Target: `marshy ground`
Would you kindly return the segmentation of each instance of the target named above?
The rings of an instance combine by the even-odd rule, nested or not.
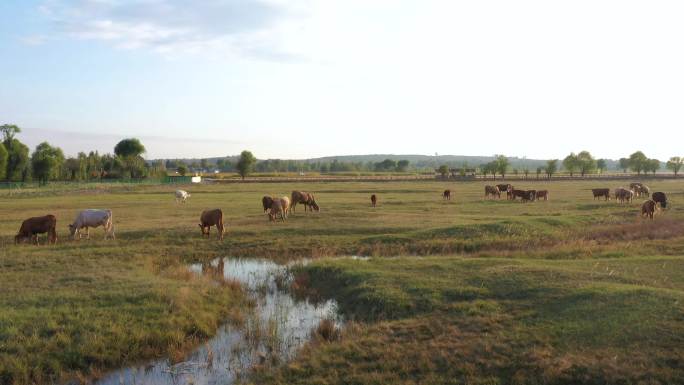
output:
[[[186,204],[175,204],[172,186],[123,187],[109,186],[60,190],[42,189],[0,194],[0,384],[48,383],[78,376],[83,378],[149,358],[180,356],[215,334],[223,322],[240,322],[251,305],[240,285],[220,284],[187,271],[187,264],[227,256],[270,258],[278,261],[348,255],[372,255],[371,260],[319,259],[295,270],[296,293],[312,298],[335,299],[348,322],[341,339],[309,343],[292,362],[279,367],[257,368],[248,381],[259,383],[441,383],[500,384],[509,383],[684,383],[684,204],[684,181],[647,181],[653,191],[666,191],[673,205],[651,222],[639,218],[640,200],[624,205],[592,199],[590,188],[620,186],[616,181],[545,182],[532,180],[515,187],[549,189],[551,200],[527,203],[483,199],[484,183],[423,182],[270,183],[187,186],[192,195]],[[314,192],[321,207],[320,213],[304,213],[302,206],[284,223],[269,223],[261,208],[262,195],[286,196],[294,189]],[[117,240],[103,241],[101,229],[91,231],[91,241],[68,241],[67,226],[83,208],[108,208],[113,211]],[[58,245],[54,246],[13,245],[13,236],[24,218],[50,213],[58,216]],[[201,210],[221,207],[227,227],[226,240],[202,239],[197,224]],[[442,201],[441,191],[451,188],[452,201]],[[371,208],[370,194],[377,194],[379,207]]]

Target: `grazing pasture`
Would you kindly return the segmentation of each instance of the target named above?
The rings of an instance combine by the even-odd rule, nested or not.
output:
[[[667,193],[668,209],[656,213],[653,221],[641,218],[641,203],[594,200],[591,188],[606,187],[592,182],[530,182],[513,184],[522,191],[548,190],[553,199],[532,201],[483,198],[484,182],[460,183],[437,181],[395,182],[256,183],[183,187],[193,196],[183,205],[173,201],[174,186],[108,186],[76,191],[28,190],[0,197],[0,383],[29,384],[101,373],[105,370],[150,357],[176,356],[214,333],[220,322],[238,322],[249,305],[237,285],[215,285],[186,271],[184,264],[224,256],[264,257],[282,261],[298,258],[355,255],[374,256],[370,261],[321,259],[299,271],[302,295],[336,298],[351,321],[338,342],[312,344],[293,362],[279,368],[259,368],[253,381],[279,383],[321,383],[444,383],[446,379],[460,383],[507,383],[506,378],[517,378],[518,383],[636,382],[653,377],[669,384],[684,381],[684,271],[684,181],[649,181],[650,189]],[[102,207],[112,210],[117,239],[68,240],[68,225],[80,210]],[[274,226],[264,219],[263,196],[285,196],[303,190],[314,194],[319,211],[290,213],[287,221]],[[57,245],[14,245],[14,237],[24,219],[49,213],[57,216]],[[196,230],[201,211],[218,207],[223,211],[224,239],[205,238]],[[368,195],[382,195],[382,205],[368,211]],[[451,189],[451,200],[442,199],[443,190]]]

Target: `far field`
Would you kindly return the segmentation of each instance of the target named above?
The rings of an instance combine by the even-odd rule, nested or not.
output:
[[[266,257],[278,260],[345,255],[375,256],[370,261],[321,259],[298,271],[298,292],[315,297],[335,297],[350,322],[340,341],[311,344],[297,360],[280,368],[261,368],[252,381],[276,383],[468,383],[472,384],[537,383],[684,383],[684,204],[684,180],[648,181],[652,191],[666,191],[673,206],[650,222],[639,217],[640,199],[626,205],[592,199],[590,187],[619,187],[620,182],[585,181],[516,183],[516,187],[549,189],[550,201],[527,203],[483,199],[483,182],[394,182],[266,183],[184,186],[192,195],[186,204],[174,204],[173,186],[104,186],[79,190],[28,190],[11,196],[0,193],[0,383],[28,384],[97,373],[144,358],[177,355],[211,335],[222,321],[240,322],[245,303],[239,286],[215,286],[184,271],[184,263],[222,256]],[[288,195],[294,189],[314,192],[322,211],[306,214],[300,205],[285,223],[269,223],[261,208],[262,195]],[[91,230],[91,241],[68,241],[67,225],[82,208],[108,208],[113,210],[117,241],[103,241],[101,229]],[[24,218],[51,213],[57,216],[59,240],[57,246],[12,245],[13,237]],[[222,208],[228,231],[224,241],[202,239],[197,224],[202,208]],[[452,201],[443,201],[440,194],[446,187],[454,191]],[[369,196],[374,193],[379,197],[379,206],[371,209]]]

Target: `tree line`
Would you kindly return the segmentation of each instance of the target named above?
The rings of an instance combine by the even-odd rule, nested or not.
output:
[[[223,172],[236,172],[244,178],[251,173],[298,172],[402,172],[419,170],[420,165],[413,165],[407,160],[385,159],[379,162],[327,161],[282,160],[278,159],[259,160],[249,151],[244,151],[238,156],[219,158],[212,161],[206,159],[190,162],[169,159],[165,160],[146,161],[142,156],[146,151],[144,145],[136,138],[124,139],[117,143],[112,153],[100,154],[96,151],[80,152],[74,157],[66,157],[61,149],[46,142],[40,143],[31,154],[29,148],[16,137],[22,131],[17,125],[5,124],[0,127],[2,138],[0,145],[0,180],[11,181],[28,181],[33,180],[43,183],[53,180],[80,180],[140,178],[165,176],[169,173],[183,175],[192,172],[209,172],[216,170]],[[571,153],[562,160],[552,159],[533,170],[526,166],[513,168],[509,158],[504,155],[495,155],[492,161],[470,169],[465,163],[460,170],[472,170],[486,176],[491,175],[504,177],[510,173],[528,175],[532,173],[549,177],[563,170],[572,176],[602,173],[607,169],[608,160],[596,159],[587,151]],[[647,157],[643,152],[637,151],[628,157],[619,159],[618,166],[624,172],[630,170],[638,174],[655,173],[661,168],[661,161]],[[684,164],[684,157],[671,157],[665,166],[677,176]],[[450,170],[449,165],[442,165],[436,171],[447,176]]]

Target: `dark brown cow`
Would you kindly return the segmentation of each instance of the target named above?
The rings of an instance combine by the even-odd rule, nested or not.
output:
[[[55,244],[57,239],[56,228],[56,217],[53,215],[47,215],[45,216],[29,218],[23,221],[18,233],[15,237],[15,244],[24,242],[28,239],[32,240],[34,244],[38,244],[37,234],[47,233],[47,243]]]
[[[497,196],[499,199],[501,195],[499,188],[497,187],[499,186],[494,186],[486,185],[485,188],[485,198]]]
[[[511,199],[513,198],[512,194],[513,186],[510,184],[500,184],[495,186],[501,191],[499,192],[503,192],[505,191],[507,195],[507,199]]]
[[[656,210],[657,204],[655,201],[651,200],[646,200],[642,205],[641,212],[641,216],[644,217],[644,216],[649,217],[653,221],[653,217]]]
[[[270,209],[273,202],[273,198],[269,196],[263,196],[262,200],[262,204],[264,212],[265,212],[269,209]]]
[[[610,200],[610,189],[608,188],[599,188],[595,189],[592,189],[592,193],[594,198],[594,200],[598,198],[602,197],[606,198],[603,200]]]
[[[314,211],[321,211],[317,203],[313,194],[301,191],[292,191],[291,195],[290,210],[293,213],[297,204],[304,204],[306,213],[307,209]]]
[[[629,190],[621,187],[616,189],[614,194],[616,199],[619,203],[629,203],[633,200],[634,194],[633,190]]]
[[[442,196],[444,200],[450,200],[451,198],[451,190],[447,189],[446,191],[445,189],[442,195]]]
[[[198,225],[201,229],[203,237],[204,236],[210,237],[210,230],[211,226],[216,226],[218,233],[218,239],[222,241],[224,230],[223,215],[221,209],[210,209],[202,212],[200,218],[200,224]]]
[[[662,208],[667,208],[667,198],[665,193],[661,192],[654,192],[652,195],[652,200],[659,204]]]
[[[377,202],[377,198],[375,194],[372,194],[370,198],[371,199],[371,203],[372,207],[376,207]]]
[[[536,199],[536,195],[537,191],[535,190],[527,190],[526,192],[528,199],[528,200],[533,201]]]
[[[544,201],[547,201],[549,196],[549,194],[548,190],[537,190],[536,193],[536,200],[539,200],[543,198]]]
[[[513,189],[511,191],[511,199],[514,200],[518,197],[520,197],[523,201],[528,200],[529,200],[529,196],[527,192],[528,191],[523,190]]]

